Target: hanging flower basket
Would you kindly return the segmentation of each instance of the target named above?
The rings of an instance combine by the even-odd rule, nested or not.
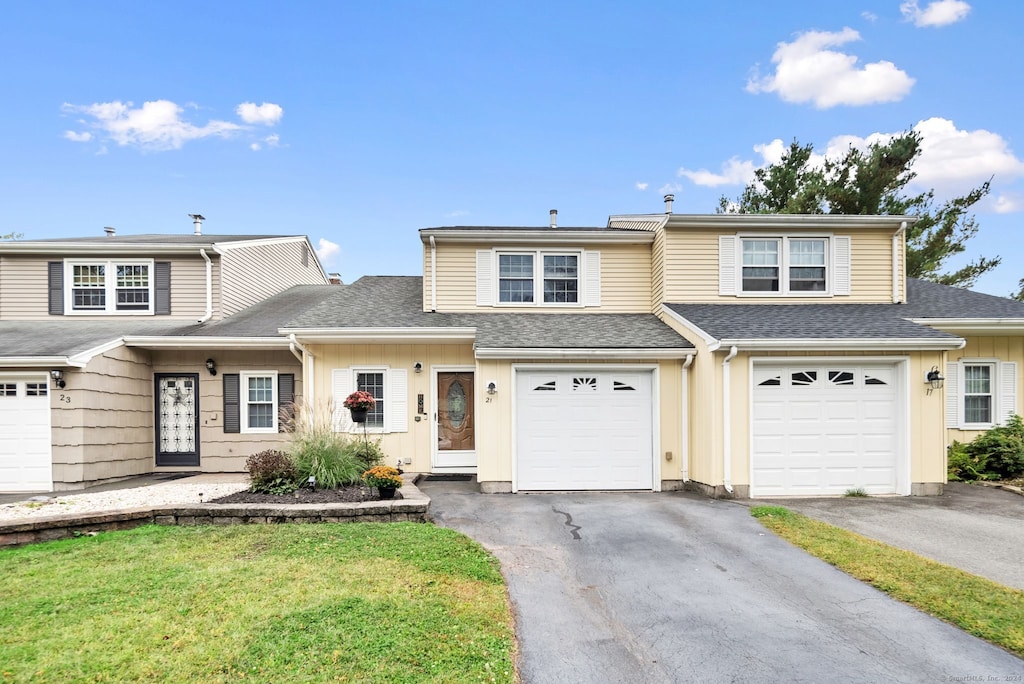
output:
[[[369,410],[373,408],[376,402],[372,395],[364,391],[357,391],[352,393],[344,400],[343,405],[345,408],[349,409],[352,415],[352,420],[357,423],[365,423],[367,419],[367,414]]]

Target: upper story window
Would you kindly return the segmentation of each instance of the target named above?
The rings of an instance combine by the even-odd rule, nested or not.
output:
[[[481,250],[477,252],[477,304],[483,306],[509,305],[548,306],[600,306],[600,253],[596,251],[570,250],[499,250]]]
[[[829,296],[850,294],[850,238],[846,236],[814,236],[792,235],[761,236],[726,235],[719,238],[719,293],[723,295],[754,296]]]
[[[69,261],[65,261],[65,313],[92,314],[152,314],[154,294],[153,262],[148,260]]]
[[[827,292],[827,238],[802,239],[789,238],[757,239],[743,238],[742,243],[742,292],[747,293],[815,293]]]

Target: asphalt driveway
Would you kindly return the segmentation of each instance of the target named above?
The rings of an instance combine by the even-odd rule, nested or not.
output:
[[[993,580],[1007,586],[1024,590],[1024,564],[1021,559],[1024,546],[1024,497],[1007,491],[963,483],[947,483],[943,496],[871,498],[779,499],[755,502],[781,505],[814,518]]]
[[[674,682],[699,681],[768,682],[948,681],[975,676],[1007,677],[1024,675],[1024,661],[885,596],[766,532],[744,506],[683,493],[641,494],[630,493],[481,495],[472,483],[424,481],[419,486],[431,499],[431,515],[438,524],[456,529],[481,542],[500,559],[516,614],[521,673],[525,682]]]

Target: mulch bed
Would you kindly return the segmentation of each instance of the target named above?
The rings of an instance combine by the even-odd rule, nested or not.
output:
[[[377,489],[359,485],[333,490],[312,490],[302,488],[291,494],[282,495],[255,493],[247,490],[234,493],[227,496],[212,500],[210,503],[237,504],[241,503],[264,504],[310,504],[333,503],[354,503],[381,500]],[[396,498],[400,498],[400,493],[396,493]]]

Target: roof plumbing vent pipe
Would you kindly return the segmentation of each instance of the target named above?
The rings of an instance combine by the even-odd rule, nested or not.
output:
[[[104,227],[104,231],[106,235],[106,237],[110,237],[110,238],[114,237],[116,233],[116,229],[113,227]]]
[[[195,228],[194,235],[199,236],[201,235],[202,223],[205,219],[201,214],[189,214],[188,216],[193,219]]]
[[[549,213],[550,215],[550,228],[554,229],[557,228],[557,213],[558,213],[557,209],[551,209]]]
[[[665,210],[665,214],[673,214],[673,208],[674,194],[664,194]]]

